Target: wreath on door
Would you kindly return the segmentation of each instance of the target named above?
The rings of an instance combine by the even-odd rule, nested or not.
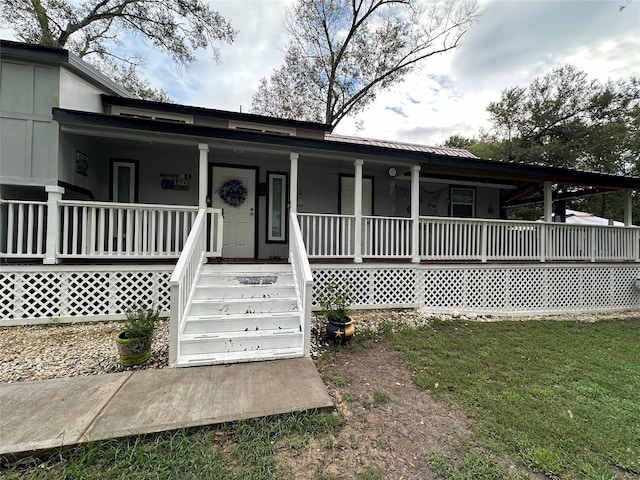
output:
[[[231,179],[227,181],[219,188],[216,191],[219,195],[222,201],[226,204],[236,207],[240,206],[247,199],[247,190],[240,180]]]

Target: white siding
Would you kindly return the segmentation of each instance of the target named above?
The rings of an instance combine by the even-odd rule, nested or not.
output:
[[[98,113],[103,113],[103,108],[100,94],[105,93],[110,93],[105,90],[101,90],[84,80],[80,78],[65,68],[60,68],[60,107],[68,109],[86,111]]]
[[[51,183],[56,180],[57,125],[53,123],[51,113],[52,107],[58,106],[58,94],[57,67],[31,65],[12,61],[1,62],[0,80],[0,156],[2,164],[2,176],[4,180],[19,184]]]

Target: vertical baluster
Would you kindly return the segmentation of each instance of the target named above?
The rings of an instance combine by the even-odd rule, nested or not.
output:
[[[78,237],[81,228],[79,224],[79,207],[71,205],[66,207],[67,224],[69,229],[69,233],[64,235],[70,239],[70,243],[67,249],[63,250],[64,253],[69,254],[77,255],[80,247]],[[82,229],[84,229],[84,225],[82,225]]]
[[[27,236],[26,241],[27,239],[26,251],[27,255],[33,255],[33,241],[34,211],[34,204],[29,204],[27,210]]]
[[[159,216],[158,221],[158,237],[157,254],[162,255],[166,253],[165,244],[165,214],[168,218],[167,221],[170,222],[169,219],[173,212],[170,210],[157,212]],[[205,217],[205,230],[208,231],[209,217],[208,213]],[[205,236],[208,238],[208,235]]]
[[[80,236],[81,242],[79,246],[79,249],[77,253],[81,255],[87,253],[88,246],[87,243],[87,232],[89,227],[88,224],[88,207],[74,207],[79,209],[80,214],[82,221],[82,227],[80,230]]]
[[[157,239],[158,233],[157,229],[158,225],[158,215],[160,215],[160,211],[156,210],[149,210],[148,217],[149,215],[149,242],[148,253],[154,255],[157,251]]]
[[[61,214],[61,222],[60,222],[62,234],[61,254],[68,254],[70,249],[69,248],[69,239],[73,232],[72,227],[70,220],[70,210],[71,206],[64,205],[60,208]]]
[[[43,247],[44,243],[44,205],[40,204],[38,207],[38,211],[37,215],[38,217],[37,236],[37,254],[40,255],[44,253]]]
[[[18,206],[18,220],[17,239],[16,252],[20,254],[24,253],[23,249],[24,221],[24,204],[20,203]]]
[[[123,255],[123,224],[124,210],[121,208],[116,208],[116,220],[115,231],[116,239],[115,250],[117,255]]]
[[[167,234],[167,238],[165,239],[166,247],[166,252],[170,254],[173,250],[173,244],[174,246],[173,239],[173,218],[171,215],[167,215],[167,228],[166,230]]]
[[[14,232],[16,231],[15,224],[15,214],[16,204],[8,203],[7,206],[7,229],[6,233],[7,239],[7,246],[6,250],[7,254],[14,254]]]
[[[107,236],[106,241],[107,243],[106,248],[107,254],[113,254],[115,248],[114,244],[117,242],[115,226],[115,217],[116,213],[115,208],[110,207],[108,210],[108,215]]]
[[[336,241],[335,229],[334,228],[336,219],[333,217],[327,217],[329,230],[327,238],[328,243],[327,246],[327,251],[329,256],[334,256],[335,252],[334,245]]]

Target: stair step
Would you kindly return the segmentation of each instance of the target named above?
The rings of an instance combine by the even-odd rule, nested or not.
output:
[[[263,314],[259,313],[245,314],[221,314],[192,316],[187,318],[185,324],[183,333],[187,334],[192,333],[222,332],[237,331],[275,330],[300,328],[300,317],[298,311],[294,312],[282,312]]]
[[[289,298],[295,296],[295,287],[292,285],[286,285],[282,286],[276,285],[255,285],[251,286],[241,285],[203,285],[199,284],[195,289],[194,299],[243,299],[266,298]]]
[[[302,345],[302,333],[299,329],[268,330],[214,333],[181,334],[180,339],[180,351],[182,355],[201,354],[212,354],[228,352],[238,352],[297,347]]]
[[[202,272],[207,274],[214,273],[225,275],[241,273],[258,274],[270,274],[291,273],[291,264],[217,264],[205,264],[202,268]]]
[[[192,301],[188,316],[196,316],[217,314],[264,313],[291,312],[298,311],[298,302],[295,296],[290,297],[241,299],[236,298],[222,299],[197,299]]]
[[[253,351],[232,352],[209,354],[195,354],[187,355],[181,354],[178,359],[176,366],[181,367],[204,365],[223,364],[245,362],[269,360],[300,357],[304,356],[302,347],[294,347],[290,348],[268,349]]]
[[[199,285],[219,285],[223,286],[232,285],[260,286],[277,285],[293,285],[293,275],[291,271],[288,272],[267,272],[263,273],[253,272],[202,272],[199,281]]]

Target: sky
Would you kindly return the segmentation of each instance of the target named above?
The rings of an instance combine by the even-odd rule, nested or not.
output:
[[[458,49],[430,58],[404,81],[379,95],[374,104],[357,117],[343,120],[334,131],[341,134],[440,146],[450,135],[476,136],[480,130],[491,129],[486,108],[490,102],[499,100],[501,91],[512,86],[526,86],[535,78],[549,73],[553,68],[571,63],[594,79],[602,81],[640,75],[640,0],[479,0],[484,14],[467,32]],[[216,63],[211,52],[198,51],[196,62],[179,69],[165,57],[140,44],[140,54],[147,58],[145,73],[154,86],[163,88],[179,103],[233,111],[250,112],[251,99],[260,80],[282,64],[288,37],[282,25],[287,3],[294,0],[207,0],[239,31],[232,45],[220,44],[221,63]]]

